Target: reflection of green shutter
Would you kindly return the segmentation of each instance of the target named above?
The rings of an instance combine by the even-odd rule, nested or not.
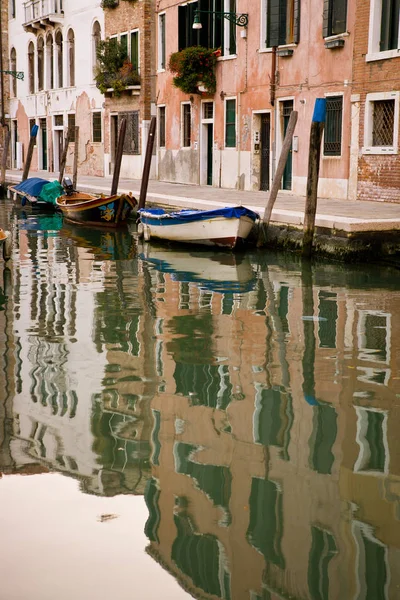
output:
[[[383,412],[369,411],[365,411],[368,419],[367,430],[365,435],[369,448],[369,459],[365,469],[364,470],[385,472],[385,463],[386,453],[384,443],[383,423],[385,416]]]
[[[328,569],[330,561],[337,552],[337,547],[333,534],[312,525],[311,529],[312,537],[312,544],[309,556],[308,571],[308,583],[311,600],[329,600],[329,574]]]
[[[226,598],[230,597],[229,580],[225,576],[221,582],[220,573],[220,553],[218,541],[214,535],[208,534],[195,534],[192,529],[188,518],[177,514],[174,518],[177,529],[177,536],[173,543],[171,553],[171,557],[182,573],[191,579],[194,585],[208,594]],[[222,582],[225,589],[220,588]]]
[[[311,468],[321,474],[330,474],[334,461],[334,456],[332,449],[336,439],[337,433],[337,417],[336,410],[330,405],[321,404],[314,407],[313,428],[313,433],[310,442],[311,449],[310,458]]]
[[[283,569],[285,568],[285,560],[281,549],[281,545],[283,533],[283,517],[282,494],[274,482],[253,477],[249,502],[250,510],[250,523],[246,534],[249,541],[256,549],[264,555],[266,561],[269,561]]]
[[[177,457],[175,466],[177,473],[188,475],[195,480],[198,486],[212,501],[214,505],[223,507],[228,510],[231,493],[231,485],[232,477],[228,467],[206,464],[196,463],[192,458],[193,453],[197,450],[196,446],[180,442],[176,442],[174,450],[175,456]]]
[[[154,426],[152,432],[152,437],[153,451],[151,459],[153,465],[159,465],[159,457],[161,448],[161,444],[159,440],[160,425],[161,419],[160,411],[152,409],[154,420]]]
[[[158,529],[160,521],[160,510],[158,504],[160,493],[155,478],[150,478],[147,482],[144,497],[149,512],[149,516],[145,525],[144,532],[151,542],[152,541],[159,542],[158,533]]]
[[[319,323],[319,333],[320,347],[336,349],[336,326],[338,315],[337,300],[337,295],[334,293],[319,291],[319,315],[322,319]]]
[[[365,536],[364,532],[362,530],[362,536],[364,544],[365,556],[365,571],[366,589],[365,600],[387,600],[386,590],[385,589],[388,575],[387,570],[385,556],[386,551],[385,546],[374,541]]]

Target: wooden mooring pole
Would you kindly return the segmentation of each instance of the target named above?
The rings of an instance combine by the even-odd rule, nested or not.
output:
[[[267,204],[264,211],[263,219],[259,226],[259,232],[257,246],[260,247],[266,242],[266,231],[268,227],[273,209],[277,196],[279,190],[281,186],[281,181],[288,157],[292,144],[292,140],[298,117],[298,111],[292,111],[289,120],[277,168],[275,173],[270,192]]]
[[[73,173],[73,189],[76,190],[77,188],[78,169],[79,147],[79,126],[75,126],[74,151]]]
[[[311,125],[308,169],[307,186],[305,209],[303,235],[302,256],[308,258],[311,256],[313,243],[315,224],[315,217],[316,213],[320,162],[321,144],[324,129],[326,113],[326,100],[322,98],[316,98],[313,117]]]
[[[118,137],[118,143],[115,162],[111,191],[111,196],[117,194],[121,167],[123,152],[124,145],[127,125],[126,118],[122,118],[121,120]]]
[[[63,151],[60,163],[59,179],[58,180],[61,185],[62,183],[63,177],[66,165],[67,157],[68,150],[69,144],[73,136],[73,129],[68,129],[67,134],[65,137],[65,139]]]
[[[6,124],[3,130],[3,151],[1,165],[0,187],[3,189],[5,188],[6,178],[6,173],[8,153],[9,148],[10,136],[10,132],[9,128]]]
[[[156,117],[153,116],[150,123],[146,151],[145,159],[142,176],[138,209],[144,208],[146,200],[147,191],[151,164],[153,147],[154,143],[156,126]]]
[[[28,149],[27,156],[22,177],[22,181],[25,181],[28,177],[33,155],[34,147],[36,143],[36,139],[38,131],[38,125],[33,125],[30,135],[30,139]]]

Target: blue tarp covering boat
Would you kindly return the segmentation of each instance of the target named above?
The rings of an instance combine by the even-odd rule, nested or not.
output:
[[[29,194],[30,196],[37,197],[39,196],[42,190],[43,186],[49,183],[48,180],[37,177],[29,178],[14,186],[13,187],[17,192],[21,192],[25,194]]]
[[[33,177],[25,180],[14,186],[9,186],[9,190],[21,197],[21,203],[24,207],[27,201],[33,205],[39,204],[45,206],[55,207],[55,202],[57,198],[64,194],[64,190],[61,184],[56,180],[52,182],[42,178],[37,177]]]

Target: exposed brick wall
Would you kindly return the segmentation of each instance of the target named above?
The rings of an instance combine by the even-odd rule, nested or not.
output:
[[[360,123],[359,140],[360,156],[358,166],[358,199],[363,200],[396,202],[400,203],[400,154],[394,155],[382,155],[362,154],[362,148],[364,144],[365,120],[365,109],[366,97],[368,93],[396,91],[400,89],[400,57],[390,59],[367,62],[365,58],[368,51],[368,41],[370,10],[370,0],[366,0],[357,3],[357,9],[355,31],[353,72],[353,94],[360,94]]]
[[[124,94],[119,98],[112,97],[105,100],[106,110],[110,112],[119,112],[129,110],[140,110],[140,122],[151,119],[151,104],[155,98],[155,67],[156,63],[155,42],[155,0],[135,0],[131,1],[121,0],[117,8],[111,9],[105,9],[105,33],[106,39],[110,36],[135,29],[140,29],[140,66],[141,88],[139,97]]]

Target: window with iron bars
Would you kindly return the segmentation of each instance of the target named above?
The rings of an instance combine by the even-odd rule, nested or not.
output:
[[[373,102],[373,117],[372,140],[372,146],[392,146],[394,142],[394,132],[395,102],[393,98],[388,100],[377,100]]]
[[[342,132],[343,96],[330,96],[326,98],[326,116],[324,136],[324,156],[341,156]]]
[[[123,149],[123,154],[129,155],[140,154],[139,131],[139,111],[130,111],[128,112],[120,112],[118,115],[118,128],[120,127],[121,121],[124,117],[126,120],[126,131]]]
[[[165,110],[165,106],[161,106],[158,110],[159,125],[158,129],[159,133],[159,147],[165,147],[166,143],[166,131]]]

